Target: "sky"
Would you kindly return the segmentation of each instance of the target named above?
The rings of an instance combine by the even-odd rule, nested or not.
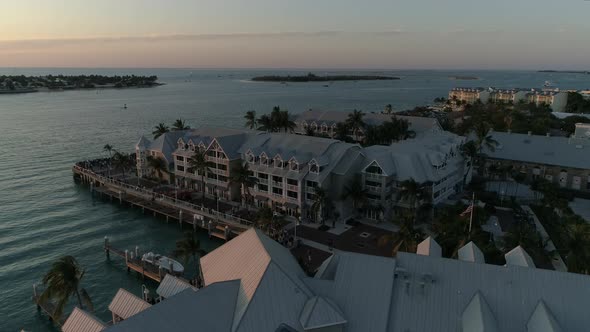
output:
[[[366,0],[362,1],[342,0],[122,0],[0,0],[0,67],[62,67],[287,68],[448,69],[524,69],[590,70],[590,0]]]

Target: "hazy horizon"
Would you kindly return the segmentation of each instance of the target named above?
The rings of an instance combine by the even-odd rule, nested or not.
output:
[[[369,4],[348,0],[302,1],[272,0],[238,0],[230,2],[175,0],[168,1],[140,0],[90,2],[69,0],[5,2],[0,19],[0,67],[17,68],[178,68],[211,69],[279,69],[455,70],[588,70],[590,66],[590,19],[590,1],[574,0],[566,4],[547,0],[498,1],[490,2],[460,0],[443,2],[435,0],[409,1],[374,0]]]

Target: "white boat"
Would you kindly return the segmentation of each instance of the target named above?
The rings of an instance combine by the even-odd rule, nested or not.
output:
[[[173,274],[181,274],[184,272],[184,268],[182,264],[175,260],[168,257],[157,254],[151,252],[147,252],[142,256],[142,260],[151,264],[162,268],[168,271]]]

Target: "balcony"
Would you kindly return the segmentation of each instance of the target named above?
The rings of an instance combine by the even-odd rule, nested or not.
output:
[[[381,186],[377,186],[365,185],[368,191],[373,192],[379,193],[383,192],[383,187]]]
[[[287,185],[287,190],[295,192],[298,192],[298,186],[296,185]]]
[[[283,182],[280,182],[272,181],[272,185],[276,187],[283,188]]]
[[[258,178],[256,179],[258,179],[258,183],[261,184],[268,184],[268,179]]]
[[[375,179],[380,180],[386,175],[375,173],[365,173],[366,178],[371,179]]]
[[[218,169],[214,168],[209,168],[209,170],[208,170],[210,173],[220,175],[227,176],[229,175],[227,170]]]
[[[277,198],[283,198],[283,195],[282,194],[272,193],[272,197]]]

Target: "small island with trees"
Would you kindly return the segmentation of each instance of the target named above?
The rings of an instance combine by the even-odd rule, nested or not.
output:
[[[399,80],[399,77],[384,76],[370,75],[331,75],[319,76],[312,73],[308,73],[307,75],[295,76],[289,76],[291,75],[283,76],[273,75],[263,76],[259,76],[252,78],[252,81],[267,82],[292,82],[296,83],[303,82],[319,82],[342,81],[349,81],[372,80]]]
[[[112,76],[94,75],[76,75],[72,76],[62,75],[33,76],[15,75],[11,76],[7,75],[0,75],[0,94],[31,93],[29,92],[50,91],[77,90],[90,89],[119,88],[139,88],[152,87],[162,85],[162,83],[157,82],[158,76],[144,76],[126,75],[122,76],[116,75]]]

